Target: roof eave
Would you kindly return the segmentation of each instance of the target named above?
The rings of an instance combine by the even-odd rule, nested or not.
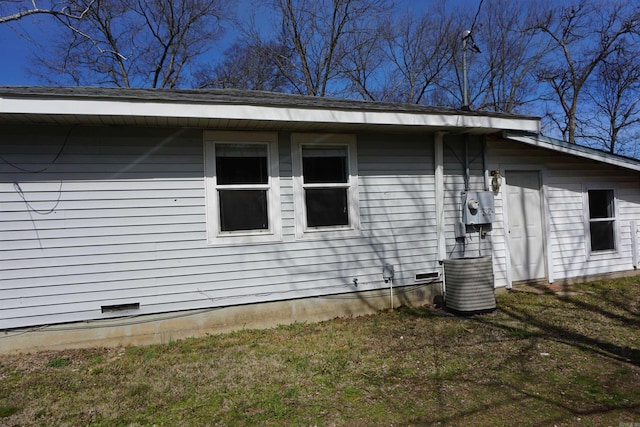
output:
[[[323,123],[332,126],[383,126],[408,129],[429,128],[440,130],[445,129],[474,130],[478,132],[494,132],[504,130],[513,130],[536,133],[540,132],[540,120],[533,117],[459,112],[429,111],[409,111],[401,109],[332,108],[328,107],[265,105],[234,103],[181,101],[172,101],[149,99],[108,98],[100,97],[75,97],[21,96],[14,94],[2,94],[0,98],[0,115],[6,119],[15,116],[39,117],[43,121],[57,122],[56,117],[72,117],[81,122],[83,118],[89,120],[97,118],[122,122],[122,120],[152,118],[167,118],[179,123],[181,120],[206,119],[254,122],[309,124]]]
[[[515,132],[505,131],[502,136],[506,139],[521,142],[526,144],[576,156],[640,172],[640,161],[605,153],[601,151],[578,145],[566,143],[566,142],[551,138],[538,134],[524,134],[521,132]]]

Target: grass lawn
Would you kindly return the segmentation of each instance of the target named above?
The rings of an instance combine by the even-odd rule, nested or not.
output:
[[[268,330],[249,330],[146,347],[80,350],[0,357],[0,426],[85,426],[209,425],[390,426],[431,425],[454,426],[628,426],[640,425],[640,277],[561,288],[556,294],[546,288],[523,287],[498,296],[498,310],[492,313],[464,318],[429,309],[399,309],[353,319],[338,319],[317,324],[295,324]]]

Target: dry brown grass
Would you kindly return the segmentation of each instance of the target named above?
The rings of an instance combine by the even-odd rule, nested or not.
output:
[[[354,319],[338,319],[318,324],[296,324],[268,330],[253,330],[180,341],[161,346],[52,352],[0,357],[0,425],[90,425],[113,426],[166,425],[339,425],[360,426],[383,425],[522,425],[613,425],[640,422],[640,279],[633,278],[575,286],[554,294],[550,289],[521,288],[498,298],[499,309],[490,314],[462,318],[429,309],[402,309]]]

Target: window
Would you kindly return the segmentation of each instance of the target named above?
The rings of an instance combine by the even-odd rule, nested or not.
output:
[[[588,197],[588,228],[590,239],[590,248],[591,252],[609,251],[616,249],[616,233],[615,202],[614,191],[611,189],[590,189],[587,191]]]
[[[293,146],[293,163],[296,209],[296,231],[297,237],[316,235],[327,236],[329,232],[341,235],[358,232],[359,223],[356,146],[354,137],[350,135],[302,134],[293,134],[292,138]]]
[[[206,132],[205,137],[206,177],[207,195],[207,223],[208,239],[210,243],[242,243],[260,241],[272,241],[280,238],[279,195],[277,141],[277,135],[268,133],[212,132]]]

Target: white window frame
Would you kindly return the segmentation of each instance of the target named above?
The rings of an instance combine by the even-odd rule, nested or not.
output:
[[[617,253],[619,249],[619,217],[618,206],[617,189],[612,185],[587,185],[583,187],[583,206],[584,216],[585,238],[586,254],[588,259],[602,255]],[[603,190],[612,191],[614,207],[613,211],[614,217],[608,218],[600,218],[593,220],[590,218],[589,203],[589,190]],[[613,221],[614,244],[614,248],[612,249],[593,251],[591,243],[591,228],[590,226],[592,222],[601,222],[604,221]]]
[[[204,138],[206,215],[207,240],[209,244],[242,244],[281,241],[281,220],[278,145],[278,133],[263,132],[209,131],[204,131]],[[215,148],[216,144],[251,144],[267,146],[268,184],[230,185],[218,186],[216,178],[216,165]],[[267,209],[269,228],[264,230],[221,231],[220,220],[220,211],[218,193],[219,187],[227,190],[240,189],[258,189],[267,191]]]
[[[351,134],[317,134],[295,133],[291,135],[292,149],[292,162],[294,193],[294,204],[296,215],[296,239],[358,236],[360,232],[360,220],[357,153],[356,136]],[[316,146],[324,145],[331,146],[341,146],[347,148],[347,153],[348,178],[347,183],[333,184],[305,184],[303,179],[302,154],[303,145]],[[305,196],[305,188],[315,188],[347,188],[347,195],[349,224],[343,226],[307,227],[307,216]]]

